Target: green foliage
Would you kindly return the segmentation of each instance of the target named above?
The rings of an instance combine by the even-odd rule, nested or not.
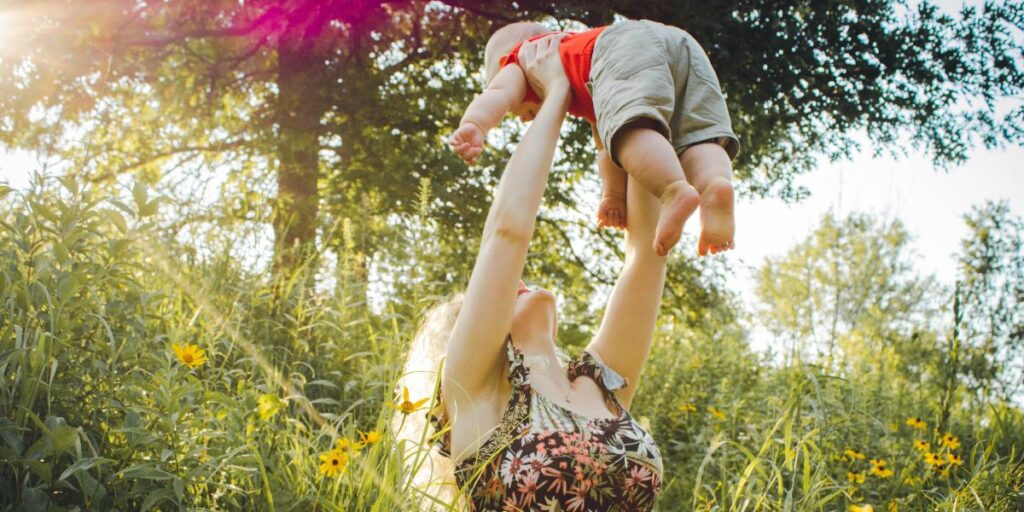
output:
[[[410,466],[391,429],[393,390],[404,351],[424,308],[460,285],[437,276],[460,276],[468,262],[454,268],[439,251],[438,224],[429,218],[431,182],[420,181],[416,212],[401,218],[386,274],[397,277],[375,292],[376,304],[366,304],[361,279],[350,279],[364,267],[354,249],[352,224],[339,228],[342,248],[327,287],[299,278],[287,282],[252,272],[228,251],[191,252],[157,221],[169,200],[138,184],[119,198],[65,177],[59,185],[45,180],[32,190],[5,194],[0,234],[0,510],[408,510],[426,498],[412,486]],[[892,335],[882,353],[850,352],[832,371],[810,353],[798,363],[783,366],[749,351],[737,301],[717,285],[725,268],[673,260],[674,285],[666,297],[663,321],[632,412],[652,429],[667,463],[661,509],[736,510],[834,510],[862,502],[902,510],[953,510],[957,503],[981,510],[1017,510],[1024,501],[1020,469],[1024,415],[1018,405],[990,395],[966,395],[946,384],[964,374],[953,365],[942,327],[923,323],[917,336],[900,337],[901,329],[871,328],[874,335]],[[842,231],[846,256],[871,268],[871,254],[895,269],[904,268],[907,253],[901,229],[858,216],[840,223],[827,216],[820,231],[793,251],[803,255],[820,240],[835,249],[830,233]],[[566,306],[577,323],[566,332],[564,343],[579,348],[594,319],[586,297],[568,298]],[[928,441],[937,457],[955,453],[963,465],[929,466],[913,441]],[[872,325],[902,321],[907,302],[896,302],[870,317]],[[332,455],[344,454],[344,468],[337,476],[320,471]],[[190,365],[173,351],[175,345],[205,352]],[[826,282],[841,283],[860,274],[818,272]],[[868,302],[887,296],[889,287],[862,288]],[[211,246],[236,244],[235,234],[225,229]],[[865,329],[860,321],[840,324],[843,337]],[[893,475],[873,474],[870,459],[882,460]],[[988,236],[1011,241],[1002,228],[987,231]],[[895,274],[886,278],[908,284],[919,279]],[[958,439],[956,448],[941,443],[947,432]],[[919,416],[928,428],[918,429],[905,422]],[[1002,211],[1000,227],[1019,222]],[[360,443],[369,431],[381,436],[374,442]],[[866,455],[863,460],[849,457],[847,449]],[[564,278],[581,282],[589,276],[577,274]]]

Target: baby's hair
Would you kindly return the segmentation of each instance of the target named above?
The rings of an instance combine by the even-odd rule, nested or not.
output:
[[[542,24],[534,22],[517,22],[502,27],[492,34],[487,43],[485,50],[485,59],[484,66],[486,83],[489,84],[497,74],[499,70],[499,60],[519,43],[532,37],[552,32],[551,29]]]

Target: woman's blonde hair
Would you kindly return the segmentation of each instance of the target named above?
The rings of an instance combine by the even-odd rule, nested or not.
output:
[[[392,420],[392,428],[403,451],[403,460],[412,477],[412,486],[423,494],[417,501],[421,503],[420,511],[447,510],[454,504],[456,510],[465,510],[454,476],[454,466],[450,458],[442,454],[433,444],[443,433],[436,432],[423,410],[407,415],[396,412]],[[440,413],[444,406],[434,399],[440,380],[440,373],[449,338],[462,305],[463,295],[459,294],[431,308],[424,316],[423,324],[411,343],[397,388],[408,388],[412,400],[430,396],[431,413]]]
[[[422,499],[418,499],[421,511],[442,510],[468,510],[464,496],[460,494],[454,475],[454,465],[450,457],[440,453],[434,442],[447,432],[437,432],[423,411],[407,415],[396,412],[392,419],[392,428],[402,449],[404,464],[412,476],[412,486],[422,494]],[[407,388],[412,401],[430,396],[430,414],[442,415],[445,406],[436,398],[449,338],[463,304],[464,295],[459,294],[436,305],[425,314],[422,326],[414,337],[408,352],[398,384],[398,389]],[[524,363],[531,368],[541,369],[550,363],[542,356],[524,356]],[[560,348],[556,346],[555,351],[560,364],[565,367],[571,358]],[[452,415],[444,414],[450,420]]]

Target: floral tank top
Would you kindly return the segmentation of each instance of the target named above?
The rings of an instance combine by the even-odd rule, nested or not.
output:
[[[628,385],[628,381],[586,352],[569,363],[567,370],[571,382],[581,375],[590,377],[601,389],[609,409],[618,414],[612,418],[587,418],[558,405],[533,390],[523,355],[513,344],[510,336],[506,341],[512,392],[501,421],[477,452],[456,464],[455,475],[459,486],[468,493],[473,511],[557,511],[578,512],[601,511],[651,511],[660,491],[663,471],[661,455],[651,436],[619,403],[613,392]],[[444,412],[430,412],[427,416],[439,433],[448,424]],[[437,443],[441,453],[450,457],[450,435],[446,430]]]

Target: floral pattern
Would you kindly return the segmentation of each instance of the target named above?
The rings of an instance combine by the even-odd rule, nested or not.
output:
[[[506,342],[509,361],[509,377],[513,390],[501,422],[477,453],[459,462],[456,469],[457,482],[471,496],[472,510],[482,512],[527,510],[581,512],[613,510],[650,511],[660,491],[663,470],[660,453],[652,437],[618,402],[613,391],[628,385],[626,380],[585,351],[581,357],[570,362],[567,371],[571,381],[582,375],[590,377],[598,384],[611,411],[618,412],[615,417],[589,419],[556,404],[533,390],[529,383],[529,369],[524,365],[522,353],[507,338]],[[442,411],[432,411],[428,417],[438,431],[442,431],[448,420]],[[442,453],[450,456],[450,439],[446,431],[437,444]]]

